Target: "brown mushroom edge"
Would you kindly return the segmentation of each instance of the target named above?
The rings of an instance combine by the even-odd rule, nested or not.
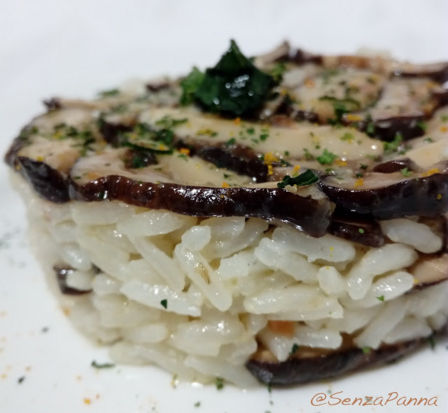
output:
[[[323,351],[315,351],[313,355],[307,357],[293,356],[283,362],[276,362],[267,350],[258,350],[246,364],[247,369],[261,382],[269,385],[282,387],[290,385],[303,384],[314,382],[348,374],[359,370],[394,362],[426,345],[433,343],[434,338],[448,335],[446,326],[430,337],[417,339],[390,345],[383,345],[377,350],[369,350],[351,347],[345,348],[338,351],[327,352]]]

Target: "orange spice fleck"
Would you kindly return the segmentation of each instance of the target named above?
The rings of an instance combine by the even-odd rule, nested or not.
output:
[[[345,117],[347,121],[352,122],[356,122],[361,120],[362,119],[360,115],[352,114],[346,114]]]
[[[234,119],[234,124],[236,125],[240,125],[241,121],[242,120],[238,117]]]
[[[269,321],[268,322],[268,326],[271,331],[278,334],[291,337],[294,335],[294,331],[295,323],[291,321],[277,321],[271,320]]]
[[[427,177],[441,172],[440,171],[438,168],[432,168],[428,170],[422,174],[422,176]]]
[[[271,152],[266,152],[264,156],[264,164],[269,165],[279,160],[280,159]]]
[[[181,154],[188,155],[190,154],[190,149],[186,148],[180,148],[179,151]]]
[[[86,175],[88,180],[94,180],[98,178],[99,178],[99,177],[98,173],[92,172],[94,171],[89,171]]]
[[[228,188],[231,186],[225,181],[223,181],[221,186],[223,187],[221,188]]]
[[[89,398],[84,398],[83,400],[84,404],[89,405],[91,404],[91,399]]]
[[[347,166],[347,162],[341,159],[336,159],[335,162],[336,165],[339,166],[344,167],[342,166]]]
[[[301,168],[301,166],[299,165],[295,165],[292,172],[294,174],[298,173],[298,172]]]
[[[306,79],[304,83],[306,87],[311,88],[315,86],[315,83],[313,79],[307,78],[309,79]]]
[[[355,181],[354,186],[355,188],[360,187],[364,185],[364,180],[363,178],[359,178]]]
[[[440,129],[441,132],[447,132],[448,131],[448,127],[446,126],[441,126]]]
[[[64,314],[64,315],[69,316],[70,314],[70,309],[66,307],[63,307],[62,310]]]
[[[268,166],[268,170],[267,174],[269,175],[273,175],[273,169],[272,165],[268,165],[267,168]]]

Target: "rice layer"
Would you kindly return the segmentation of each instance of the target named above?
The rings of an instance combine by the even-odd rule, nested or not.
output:
[[[293,346],[329,349],[339,349],[345,334],[353,335],[355,346],[376,349],[383,343],[388,344],[428,336],[448,322],[448,281],[410,293],[416,282],[410,269],[424,253],[439,251],[442,241],[428,226],[409,219],[385,220],[381,225],[390,242],[379,248],[370,248],[329,235],[314,238],[288,225],[271,226],[265,220],[236,217],[200,219],[161,210],[150,210],[116,202],[75,202],[59,205],[38,198],[19,177],[14,177],[27,204],[35,243],[52,285],[57,286],[53,265],[71,267],[66,283],[68,287],[91,292],[76,296],[58,294],[63,306],[77,327],[90,338],[111,345],[111,357],[118,362],[158,365],[186,379],[206,382],[217,376],[246,387],[256,382],[243,365],[261,344],[279,361],[287,360]],[[288,334],[279,334],[276,321],[288,321]]]

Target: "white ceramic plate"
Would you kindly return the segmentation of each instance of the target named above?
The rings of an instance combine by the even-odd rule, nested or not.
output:
[[[15,0],[3,0],[0,9],[0,24],[5,34],[0,43],[0,114],[2,129],[0,148],[3,152],[22,125],[41,109],[38,101],[53,94],[90,96],[99,89],[110,87],[134,75],[150,77],[162,73],[179,73],[187,70],[193,63],[211,64],[219,57],[230,37],[235,37],[247,54],[265,50],[286,38],[312,50],[350,52],[363,45],[392,50],[396,56],[419,60],[448,58],[445,41],[448,37],[447,2],[375,1],[273,1],[247,2],[167,1],[91,2],[84,0],[75,2],[39,1],[23,3]],[[127,413],[215,412],[222,413],[255,412],[264,413],[368,411],[387,412],[404,411],[396,405],[399,397],[425,397],[438,405],[414,407],[417,412],[448,412],[448,342],[439,342],[433,351],[429,347],[398,363],[333,381],[268,392],[266,387],[244,391],[228,386],[219,391],[214,387],[182,383],[174,388],[171,376],[154,367],[139,368],[126,366],[97,370],[89,366],[92,361],[104,362],[109,360],[105,349],[94,346],[74,330],[47,289],[41,271],[29,252],[25,235],[26,222],[21,200],[9,189],[6,167],[1,166],[0,174],[0,413],[88,412]],[[337,400],[371,397],[393,398],[397,392],[397,399],[384,406],[344,406]]]

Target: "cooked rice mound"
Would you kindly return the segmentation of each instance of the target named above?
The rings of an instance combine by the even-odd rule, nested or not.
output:
[[[358,347],[376,349],[380,346],[429,336],[448,321],[448,281],[411,292],[417,281],[409,267],[418,268],[419,252],[438,251],[442,241],[428,226],[409,219],[397,219],[382,223],[390,242],[379,248],[367,247],[329,235],[313,238],[289,225],[272,226],[262,219],[237,217],[199,219],[163,210],[151,210],[116,202],[74,202],[58,205],[37,197],[20,178],[14,177],[27,204],[34,244],[63,307],[76,326],[89,338],[110,345],[112,359],[121,363],[156,364],[184,379],[205,382],[221,377],[240,386],[251,386],[256,382],[244,365],[261,344],[278,361],[287,360],[294,345],[317,349],[339,349],[344,335],[350,335]],[[87,293],[78,295],[63,295],[57,287],[54,266],[71,268],[66,280],[67,287]]]

